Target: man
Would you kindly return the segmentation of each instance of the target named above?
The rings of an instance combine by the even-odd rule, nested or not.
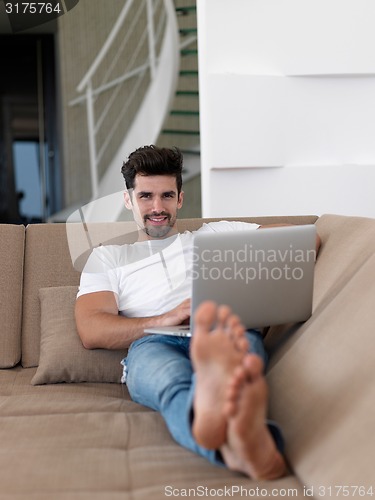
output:
[[[124,365],[123,379],[133,400],[159,411],[176,441],[218,465],[223,465],[254,478],[272,479],[285,475],[286,467],[281,450],[281,436],[276,426],[266,420],[267,400],[267,388],[263,372],[266,357],[260,333],[254,330],[246,332],[239,319],[226,307],[207,302],[200,305],[194,319],[195,330],[192,339],[162,335],[144,335],[144,329],[148,327],[180,325],[190,319],[191,268],[194,236],[189,231],[180,235],[177,230],[177,214],[183,203],[183,192],[181,188],[182,156],[178,150],[147,146],[134,151],[123,165],[122,170],[126,185],[125,206],[133,212],[139,234],[138,241],[132,245],[100,247],[92,253],[82,275],[76,306],[76,321],[79,334],[85,348],[129,349]],[[259,225],[223,222],[204,225],[199,231],[221,231],[258,229]]]

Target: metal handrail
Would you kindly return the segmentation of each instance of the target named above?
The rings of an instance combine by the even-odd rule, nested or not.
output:
[[[121,28],[132,5],[134,0],[128,0],[124,6],[115,24],[108,37],[91,66],[77,87],[77,92],[82,92],[88,85],[99,66],[104,59],[108,52]]]
[[[135,0],[127,0],[118,17],[114,26],[95,59],[77,87],[77,91],[85,94],[76,98],[68,103],[72,106],[86,102],[87,108],[87,115],[89,150],[91,187],[93,199],[98,195],[99,181],[98,166],[104,154],[116,131],[117,126],[130,104],[131,99],[135,95],[130,95],[127,99],[128,103],[122,104],[120,114],[113,123],[98,151],[97,149],[96,136],[111,106],[117,97],[121,84],[135,77],[143,79],[148,70],[152,81],[155,76],[158,60],[156,53],[156,46],[162,33],[161,28],[163,17],[156,31],[154,24],[154,15],[160,1],[146,0],[140,2],[140,6],[132,21],[131,28],[126,31],[124,39],[103,78],[100,85],[94,88],[93,80],[101,64],[108,54],[117,36],[120,32]],[[147,27],[138,42],[138,46],[134,51],[133,57],[127,65],[131,67],[145,41],[145,38],[148,34],[148,58],[147,62],[129,70],[124,74],[115,78],[111,81],[105,81],[115,66],[137,22],[145,5],[147,10]],[[99,95],[112,89],[113,93],[101,112],[101,116],[95,117],[94,106]],[[165,7],[168,3],[164,0]]]
[[[178,25],[175,7],[173,0],[163,0],[163,11],[158,10],[159,14],[166,15],[162,33],[161,44],[158,48],[157,66],[154,79],[149,82],[146,92],[136,111],[117,151],[106,164],[106,168],[100,180],[99,190],[97,199],[107,199],[107,196],[119,192],[119,167],[122,163],[125,156],[142,144],[153,144],[158,138],[170,109],[176,92],[180,62]],[[123,194],[120,190],[120,196],[117,203],[108,203],[102,204],[90,203],[91,208],[87,216],[92,220],[116,220],[124,215],[123,206]],[[139,76],[132,88],[138,88]]]

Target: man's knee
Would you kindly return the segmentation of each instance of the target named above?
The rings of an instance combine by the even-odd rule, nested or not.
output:
[[[181,352],[175,349],[170,345],[157,342],[151,340],[132,346],[125,361],[126,381],[127,386],[132,399],[143,404],[148,400],[148,406],[151,406],[150,400],[154,401],[153,407],[156,405],[160,405],[165,398],[169,399],[173,396],[173,392],[189,385],[192,377],[192,368],[189,359]]]
[[[256,329],[247,330],[246,335],[249,342],[250,347],[248,351],[259,356],[263,361],[265,370],[268,364],[268,355],[265,348],[262,335],[260,331]]]

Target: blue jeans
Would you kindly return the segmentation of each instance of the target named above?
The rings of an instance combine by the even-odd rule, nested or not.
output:
[[[127,356],[122,362],[124,366],[124,373],[122,381],[126,383],[132,400],[157,411],[162,415],[173,438],[182,446],[206,458],[212,463],[223,466],[223,462],[219,453],[214,450],[208,450],[198,445],[193,438],[191,431],[193,401],[195,389],[195,377],[192,367],[189,350],[190,342],[189,338],[164,335],[151,335],[142,338],[132,343]],[[257,330],[248,330],[247,335],[251,346],[250,350],[260,356],[266,365],[267,359],[261,335]],[[269,427],[278,447],[282,447],[282,438],[280,432],[274,423],[268,422]]]

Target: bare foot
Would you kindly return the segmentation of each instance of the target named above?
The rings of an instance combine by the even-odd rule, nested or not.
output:
[[[266,417],[268,390],[263,373],[263,363],[259,357],[249,353],[243,360],[243,369],[239,368],[234,372],[232,379],[228,386],[226,413],[228,418],[227,441],[220,449],[225,463],[229,468],[243,473],[254,479],[275,479],[284,476],[287,470],[284,459],[277,449],[266,423]]]
[[[226,306],[217,306],[212,302],[203,302],[197,310],[194,319],[194,332],[191,343],[191,357],[193,366],[196,373],[196,388],[194,402],[194,417],[192,431],[194,437],[198,444],[208,449],[217,449],[227,440],[227,388],[236,367],[241,366],[249,346],[245,334],[245,330],[238,317]]]

